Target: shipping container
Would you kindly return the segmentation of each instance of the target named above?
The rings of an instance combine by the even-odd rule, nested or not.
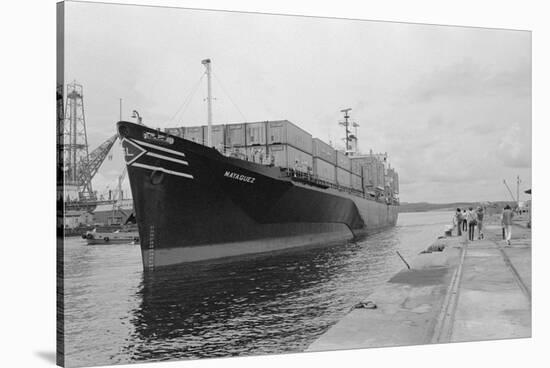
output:
[[[384,167],[383,163],[382,163],[377,160],[372,161],[367,163],[363,165],[363,173],[364,183],[363,183],[365,187],[375,187],[384,188],[385,184],[385,180]]]
[[[312,151],[313,157],[318,157],[331,164],[336,165],[336,153],[335,149],[328,144],[324,142],[318,138],[313,138],[312,143]]]
[[[391,184],[393,180],[393,172],[394,170],[392,168],[388,167],[385,172],[386,182],[386,183]]]
[[[225,125],[221,124],[219,125],[212,125],[211,130],[212,128],[211,146],[221,151],[223,151],[225,144]],[[203,135],[206,146],[208,142],[208,124],[203,127]]]
[[[376,164],[378,176],[377,188],[385,188],[385,167],[383,163],[379,161]]]
[[[362,175],[362,168],[365,164],[366,162],[363,157],[359,157],[357,158],[351,158],[351,172],[357,175]]]
[[[318,157],[313,157],[313,174],[317,176],[319,179],[327,181],[331,183],[335,183],[335,174],[336,176],[335,166],[331,163],[327,162],[322,159]]]
[[[399,177],[397,172],[394,172],[394,193],[398,194],[399,192]]]
[[[204,142],[203,127],[201,126],[196,126],[192,127],[184,127],[184,138],[191,141],[201,144],[202,144],[206,143]]]
[[[271,160],[270,156],[268,156],[268,151],[267,146],[263,145],[265,146],[256,146],[246,147],[246,154],[247,160],[253,162],[261,164],[266,165],[270,164]]]
[[[352,173],[351,178],[352,184],[352,188],[360,191],[364,191],[363,180],[362,176],[356,175]]]
[[[384,187],[386,184],[386,174],[385,176],[386,170],[386,166],[381,162],[377,165],[379,165],[379,171],[381,174],[380,178],[382,182],[382,185],[380,186]]]
[[[351,187],[351,172],[343,169],[339,167],[336,167],[336,180],[338,185],[347,187]]]
[[[346,156],[344,152],[340,151],[336,151],[336,166],[351,172],[351,159],[347,156]]]
[[[239,158],[237,159],[246,160],[248,159],[247,154],[247,148],[245,147],[232,147],[231,150],[228,150],[227,153],[230,157]]]
[[[304,152],[310,154],[312,153],[312,135],[303,130],[292,123],[285,120],[283,121],[271,121],[267,123],[267,133],[268,144],[287,144]]]
[[[252,123],[246,123],[246,146],[262,145],[266,145],[267,139],[267,122],[256,122]]]
[[[386,171],[386,177],[385,175],[386,185],[388,185],[390,189],[391,194],[392,193],[395,193],[395,184],[396,186],[395,179],[395,171],[393,168],[389,168],[388,166],[388,169]]]
[[[303,172],[312,172],[312,166],[313,166],[311,154],[299,150],[289,145],[268,145],[268,154],[273,157],[273,165],[284,168],[288,168]]]
[[[363,165],[363,184],[365,188],[373,188],[376,186],[377,180],[376,170],[375,166],[371,163]]]
[[[225,145],[228,147],[241,147],[246,146],[246,131],[244,122],[237,124],[226,124],[226,138]]]
[[[362,168],[363,179],[363,185],[367,188],[372,188],[376,187],[383,188],[385,187],[386,179],[386,173],[385,166],[381,159],[386,159],[381,155],[369,155],[365,156],[352,158],[352,170],[354,167],[356,172],[360,168]]]
[[[165,133],[182,138],[184,137],[184,128],[182,127],[175,127],[173,128],[165,128]]]

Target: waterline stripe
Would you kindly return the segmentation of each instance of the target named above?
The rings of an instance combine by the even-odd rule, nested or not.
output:
[[[138,167],[146,169],[155,170],[161,171],[166,173],[183,177],[190,179],[195,179],[192,175],[184,173],[174,171],[162,168],[163,167],[158,167],[146,165],[138,163],[133,163],[132,166]]]
[[[181,160],[165,156],[150,152],[147,152],[146,155],[159,158],[183,164],[188,166],[188,162],[186,161]]]
[[[169,149],[156,145],[141,141],[137,140],[133,140],[140,145],[160,150],[166,152],[185,157],[185,155],[184,153]]]

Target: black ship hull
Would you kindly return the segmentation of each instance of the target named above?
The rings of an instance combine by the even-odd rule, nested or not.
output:
[[[218,151],[181,138],[169,136],[141,125],[119,121],[118,128],[124,149],[136,217],[138,223],[144,269],[152,270],[158,267],[194,261],[279,250],[295,247],[341,241],[394,225],[397,221],[398,207],[337,190],[298,182],[277,167],[270,167],[222,155]]]

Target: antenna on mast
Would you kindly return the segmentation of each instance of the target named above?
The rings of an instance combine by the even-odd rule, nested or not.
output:
[[[201,63],[205,66],[206,70],[207,80],[207,100],[208,118],[207,141],[207,146],[211,148],[212,142],[212,106],[211,83],[211,59],[204,59]]]
[[[357,127],[361,126],[355,122],[353,122],[352,125],[353,129],[354,127],[354,131],[353,135],[350,135],[351,147],[351,153],[355,155],[358,151],[358,144]]]
[[[339,125],[341,125],[345,127],[346,134],[345,139],[345,154],[347,155],[350,149],[349,145],[350,139],[351,141],[350,135],[349,124],[349,117],[350,119],[349,112],[353,109],[351,108],[347,108],[340,111],[344,113],[344,117],[345,121],[341,122],[339,122]]]
[[[520,186],[521,180],[518,174],[517,179],[517,194],[516,198],[517,200],[517,205],[519,209],[520,199]]]

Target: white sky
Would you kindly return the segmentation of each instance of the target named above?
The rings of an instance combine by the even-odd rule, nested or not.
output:
[[[208,57],[213,61],[214,121],[218,123],[283,119],[291,120],[317,137],[340,144],[343,131],[338,125],[342,108],[351,107],[354,120],[359,123],[359,145],[362,150],[387,151],[400,176],[401,201],[408,202],[492,201],[510,199],[502,179],[514,184],[516,175],[521,175],[523,190],[531,187],[531,32],[268,15],[68,2],[66,10],[66,81],[76,80],[83,85],[89,143],[93,149],[114,133],[119,114],[119,98],[123,98],[123,119],[130,119],[132,109],[138,110],[148,126],[161,127],[204,124],[206,120],[206,82],[202,83],[185,111],[178,110],[205,70],[200,61]],[[94,181],[95,189],[114,188],[123,163],[118,144],[112,160],[106,161]]]

